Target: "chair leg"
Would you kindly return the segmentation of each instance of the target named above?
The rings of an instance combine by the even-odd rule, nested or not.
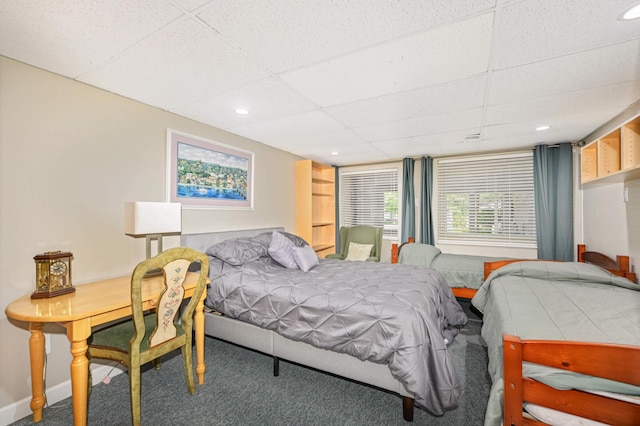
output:
[[[140,426],[141,422],[141,405],[140,401],[141,385],[141,379],[140,366],[139,362],[134,364],[133,361],[129,367],[130,394],[132,422],[133,426]]]
[[[188,343],[181,347],[181,349],[183,360],[183,365],[185,377],[186,382],[188,391],[191,395],[195,393],[195,382],[194,378],[192,354],[192,346]]]

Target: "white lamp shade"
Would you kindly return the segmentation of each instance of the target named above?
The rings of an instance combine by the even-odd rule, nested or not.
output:
[[[133,236],[140,236],[152,234],[158,234],[181,233],[181,203],[151,202],[125,202],[125,234]]]

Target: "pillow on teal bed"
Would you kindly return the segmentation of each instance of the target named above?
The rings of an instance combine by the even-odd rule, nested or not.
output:
[[[237,266],[257,259],[268,254],[268,246],[259,240],[251,237],[240,237],[234,239],[226,240],[216,244],[206,249],[205,253],[232,265]]]
[[[438,248],[432,245],[419,243],[410,243],[402,246],[399,254],[398,263],[418,265],[431,266],[433,260],[442,252]]]

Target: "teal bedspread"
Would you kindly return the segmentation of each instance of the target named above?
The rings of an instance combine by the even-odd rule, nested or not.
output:
[[[437,247],[427,244],[415,243],[403,245],[399,255],[398,263],[426,266],[436,270],[442,274],[450,287],[478,289],[484,281],[484,263],[489,262],[507,259],[504,257],[493,257],[442,253]]]
[[[489,371],[493,384],[484,425],[499,425],[502,420],[502,352],[502,335],[506,333],[518,336],[523,339],[538,339],[584,341],[625,344],[640,346],[640,286],[624,278],[615,276],[597,266],[575,262],[517,262],[505,266],[493,272],[472,299],[472,304],[484,314],[482,336],[488,347]],[[571,388],[599,390],[640,396],[640,388],[632,386],[543,367],[525,364],[524,374],[558,388]]]

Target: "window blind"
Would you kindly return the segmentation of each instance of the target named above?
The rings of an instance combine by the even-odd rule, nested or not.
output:
[[[397,238],[399,218],[398,211],[398,169],[380,169],[376,170],[340,172],[340,226],[370,225],[383,228],[383,236]]]
[[[536,230],[535,225],[533,169],[533,156],[531,152],[498,155],[465,157],[442,159],[438,161],[438,197],[438,241],[445,243],[462,243],[530,247],[536,247]]]

